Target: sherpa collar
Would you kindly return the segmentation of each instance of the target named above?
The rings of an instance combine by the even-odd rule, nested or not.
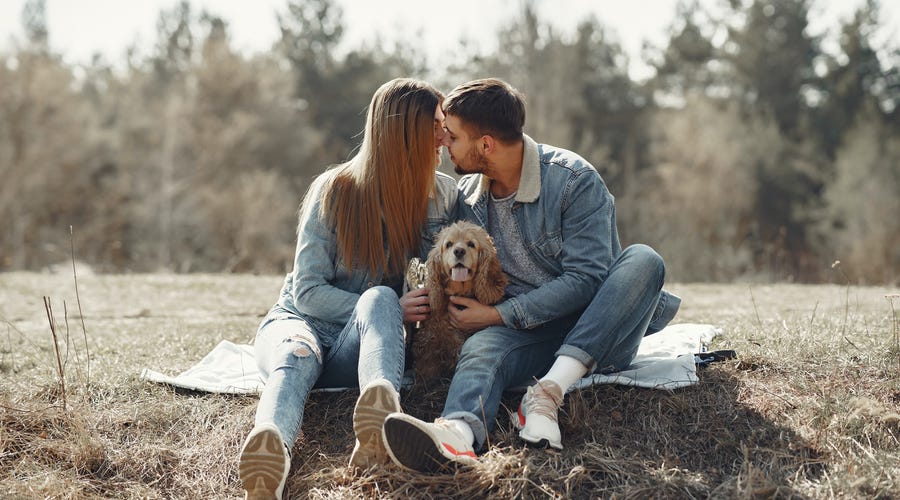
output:
[[[515,199],[517,202],[526,203],[530,203],[536,201],[539,196],[541,187],[540,174],[540,157],[537,143],[527,134],[523,134],[523,139],[524,145],[523,149],[522,168],[519,185]],[[471,206],[475,204],[480,197],[490,189],[490,178],[482,174],[478,174],[480,177],[478,188],[466,199],[466,203]]]

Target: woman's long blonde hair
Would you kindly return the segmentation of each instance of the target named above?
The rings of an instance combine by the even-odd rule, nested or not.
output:
[[[385,270],[385,275],[403,275],[407,261],[419,247],[429,197],[434,191],[436,162],[434,130],[434,112],[443,100],[443,95],[426,82],[402,77],[385,83],[374,94],[368,109],[363,140],[358,153],[349,161],[336,167],[337,172],[321,191],[321,214],[335,227],[339,254],[348,267],[365,267],[374,275],[380,269]]]

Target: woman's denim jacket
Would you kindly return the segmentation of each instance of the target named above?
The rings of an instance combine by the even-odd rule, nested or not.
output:
[[[300,216],[293,271],[286,275],[279,299],[270,316],[278,309],[284,314],[295,314],[306,320],[321,333],[337,334],[348,322],[360,296],[366,289],[381,284],[384,277],[381,271],[374,275],[363,269],[348,269],[345,262],[339,259],[335,232],[320,215],[320,191],[329,178],[334,175],[335,170],[330,170],[317,178],[311,186],[307,199],[310,206],[304,208]],[[455,218],[457,194],[456,181],[450,176],[436,172],[436,196],[429,200],[427,219],[423,228],[420,249],[420,258],[424,258],[433,245],[436,233]]]
[[[506,326],[518,329],[529,329],[583,309],[595,295],[622,249],[617,232],[614,199],[597,171],[584,159],[569,151],[537,143],[526,134],[524,138],[523,162],[520,182],[512,211],[524,244],[534,259],[556,278],[532,291],[504,301],[496,306]],[[480,173],[463,177],[459,182],[460,196],[459,204],[460,216],[487,227],[487,207],[490,179]],[[673,318],[680,304],[680,298],[662,290],[648,333],[658,331]]]

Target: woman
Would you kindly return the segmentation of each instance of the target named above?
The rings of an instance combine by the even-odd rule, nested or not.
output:
[[[442,94],[426,83],[410,79],[396,79],[382,85],[374,95],[368,109],[363,140],[358,153],[351,160],[326,171],[313,182],[301,206],[294,270],[286,276],[280,297],[260,325],[254,345],[258,363],[267,380],[256,411],[255,424],[240,453],[240,476],[248,498],[281,498],[290,465],[290,450],[299,435],[306,398],[312,388],[347,387],[358,383],[361,390],[352,418],[356,441],[349,465],[363,467],[388,462],[380,432],[386,414],[400,410],[398,393],[404,366],[405,343],[403,323],[423,320],[428,317],[427,296],[422,290],[411,291],[398,301],[407,262],[413,256],[425,257],[436,232],[450,219],[456,199],[456,183],[451,177],[436,173],[443,133]]]

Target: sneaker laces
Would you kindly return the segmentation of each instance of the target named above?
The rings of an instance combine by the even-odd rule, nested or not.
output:
[[[549,385],[551,382],[542,382],[538,380],[536,385],[529,387],[526,397],[526,404],[528,413],[534,413],[548,418],[554,422],[558,422],[558,411],[562,404],[563,396],[554,394],[554,387]],[[544,387],[545,383],[549,386]]]
[[[433,423],[437,426],[450,431],[455,435],[459,436],[459,432],[455,424],[448,420],[442,417],[438,417]]]

